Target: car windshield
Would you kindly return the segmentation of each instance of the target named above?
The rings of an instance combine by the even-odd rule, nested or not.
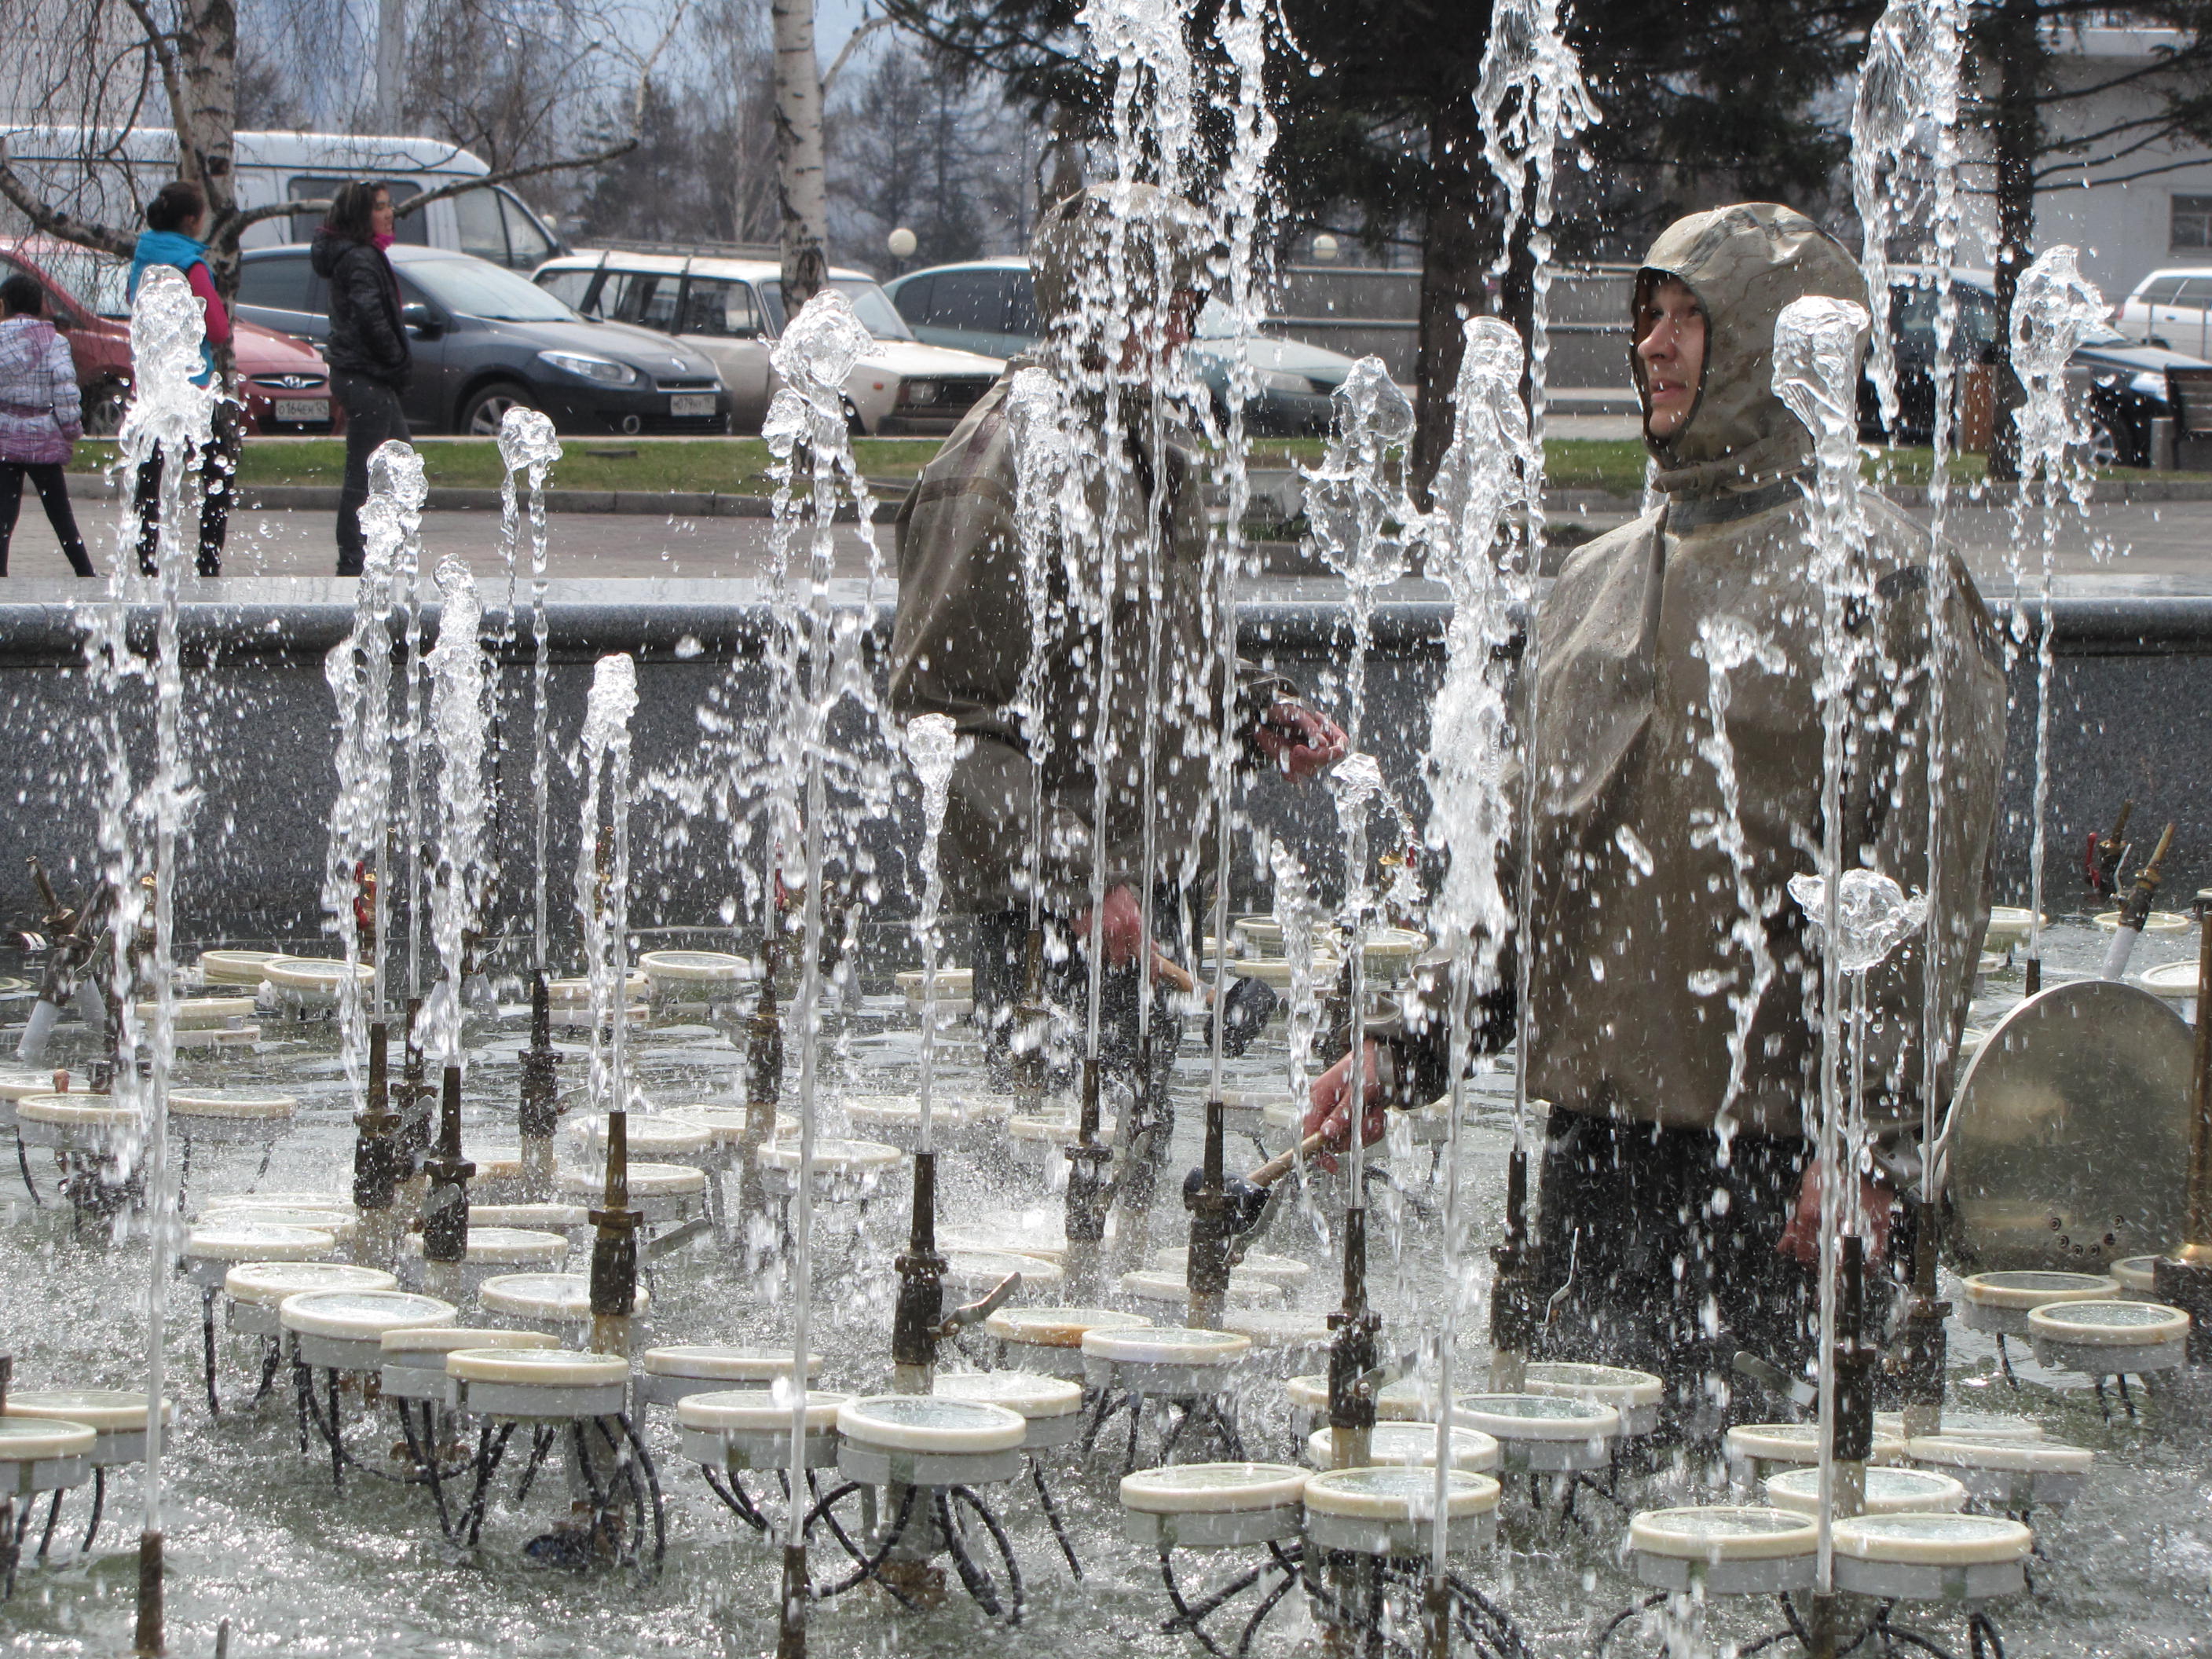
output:
[[[472,258],[455,257],[434,259],[404,261],[400,266],[401,274],[436,303],[457,313],[494,320],[520,322],[570,322],[580,319],[571,307],[518,273]]]
[[[869,278],[831,278],[831,285],[848,298],[859,321],[878,339],[912,341],[915,337],[878,284]],[[779,283],[772,280],[761,283],[757,289],[779,337],[784,330],[786,316]]]

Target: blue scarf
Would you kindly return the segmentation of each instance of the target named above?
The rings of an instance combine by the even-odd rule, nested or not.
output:
[[[185,273],[195,264],[206,265],[204,243],[176,232],[147,229],[138,234],[128,281],[126,293],[133,304],[145,271],[153,265],[169,265]],[[204,337],[202,344],[203,371],[191,378],[194,385],[207,386],[212,379],[215,362],[212,347]]]

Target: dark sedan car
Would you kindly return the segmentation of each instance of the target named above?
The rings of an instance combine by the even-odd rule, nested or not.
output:
[[[2153,346],[2138,345],[2106,325],[2087,337],[2068,363],[2069,397],[2088,433],[2091,458],[2102,463],[2139,467],[2152,464],[2152,421],[2172,416],[2179,441],[2212,435],[2212,362]],[[1892,325],[1900,409],[1895,437],[1899,442],[1926,443],[1932,436],[1935,405],[1933,370],[1937,295],[1929,273],[1909,268],[1899,273],[1907,282],[1892,289]],[[1954,349],[1960,366],[1988,361],[1995,349],[1996,307],[1993,285],[1987,271],[1960,270],[1953,277],[1959,307]],[[1861,386],[1862,435],[1877,439],[1883,431],[1871,379]]]
[[[402,244],[388,250],[397,269],[414,356],[414,375],[404,402],[410,427],[494,436],[507,410],[519,406],[543,410],[568,434],[720,433],[728,429],[731,400],[716,369],[704,356],[662,334],[620,324],[587,320],[525,276],[468,254]],[[327,284],[311,270],[306,246],[250,251],[243,258],[237,310],[248,320],[319,343],[328,333]]]

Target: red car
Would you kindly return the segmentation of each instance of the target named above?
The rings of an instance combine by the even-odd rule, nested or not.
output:
[[[70,341],[84,405],[84,426],[88,436],[112,435],[119,425],[131,379],[128,310],[124,293],[128,268],[121,262],[71,244],[45,238],[0,239],[0,280],[20,272],[33,277],[45,291],[46,315]],[[254,434],[325,434],[342,428],[329,391],[327,366],[315,350],[291,337],[234,318],[233,347],[247,433]]]

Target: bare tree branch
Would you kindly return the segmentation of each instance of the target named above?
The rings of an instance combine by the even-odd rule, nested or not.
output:
[[[397,211],[403,217],[430,204],[479,189],[559,171],[597,167],[623,156],[637,148],[638,140],[635,137],[589,155],[563,158],[498,170],[482,176],[460,179],[410,198]],[[283,210],[295,210],[302,205],[328,207],[327,204],[288,204]]]
[[[27,185],[8,160],[5,137],[0,137],[0,191],[41,233],[78,246],[125,258],[131,257],[136,244],[135,235],[82,219],[63,210],[52,207]]]
[[[858,47],[873,33],[893,24],[891,17],[880,15],[865,20],[850,35],[830,67],[822,78],[822,87],[825,95]]]

